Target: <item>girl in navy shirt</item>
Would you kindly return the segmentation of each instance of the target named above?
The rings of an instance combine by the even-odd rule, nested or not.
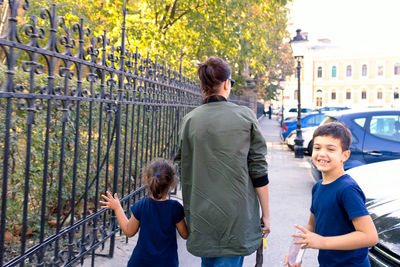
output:
[[[146,181],[149,191],[149,197],[140,200],[130,207],[132,214],[129,220],[126,216],[116,193],[112,196],[107,190],[107,195],[102,195],[105,201],[100,201],[102,208],[109,208],[115,211],[117,219],[122,231],[129,237],[134,236],[140,228],[139,236],[137,244],[132,254],[127,266],[130,267],[138,266],[143,267],[149,266],[154,267],[175,267],[179,265],[178,260],[177,248],[176,229],[182,238],[187,239],[188,235],[187,227],[184,218],[184,212],[183,207],[178,201],[167,199],[169,191],[175,184],[176,180],[175,170],[170,161],[162,159],[156,159],[143,169],[142,174]]]

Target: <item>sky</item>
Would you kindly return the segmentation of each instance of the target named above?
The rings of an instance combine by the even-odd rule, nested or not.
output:
[[[296,29],[300,29],[304,32],[308,32],[309,40],[316,40],[322,38],[327,38],[331,40],[333,44],[348,47],[380,48],[389,46],[392,47],[396,46],[400,48],[400,29],[399,24],[400,0],[293,0],[290,4],[289,25],[288,29],[292,38],[296,33]]]

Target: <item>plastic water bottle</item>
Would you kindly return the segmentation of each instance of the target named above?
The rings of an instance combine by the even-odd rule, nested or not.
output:
[[[289,249],[288,259],[289,265],[293,265],[301,262],[305,249],[301,249],[301,246],[302,248],[303,244],[293,244],[293,242],[298,241],[303,239],[298,237],[293,237],[293,239],[291,245]],[[297,230],[296,233],[303,233],[299,230]]]

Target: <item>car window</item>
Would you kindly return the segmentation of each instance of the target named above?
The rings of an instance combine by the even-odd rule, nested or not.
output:
[[[358,144],[359,142],[359,140],[352,130],[350,128],[350,130],[352,134],[352,144]]]
[[[297,108],[292,108],[288,110],[290,111],[288,112],[297,112]]]
[[[371,119],[369,127],[369,131],[371,134],[380,138],[386,139],[398,142],[400,142],[400,116],[396,115],[382,115],[378,116],[372,116]]]
[[[314,116],[313,116],[308,119],[307,120],[307,124],[314,125],[318,125],[322,122],[325,117],[325,115],[323,114],[319,114]]]
[[[366,120],[366,118],[357,118],[353,120],[354,122],[362,128],[364,128]]]
[[[312,111],[312,109],[310,108],[302,108],[301,111],[303,113],[307,113]]]

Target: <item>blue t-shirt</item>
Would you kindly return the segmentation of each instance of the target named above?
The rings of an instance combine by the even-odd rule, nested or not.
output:
[[[349,175],[345,174],[330,184],[322,185],[322,180],[316,183],[312,189],[312,200],[311,211],[314,215],[315,219],[315,233],[324,236],[335,236],[347,234],[356,231],[352,223],[352,219],[369,214],[365,206],[365,198],[364,194],[358,185]],[[368,248],[362,248],[353,250],[319,250],[318,260],[321,267],[333,266],[348,267],[352,266],[357,267],[361,267],[370,266],[368,255]]]
[[[139,235],[136,247],[135,248],[128,263],[128,267],[175,267],[179,265],[178,261],[176,231],[176,224],[184,218],[184,212],[183,207],[178,201],[174,200],[157,201],[150,198],[143,198],[137,202],[130,208],[136,219],[140,222]]]

